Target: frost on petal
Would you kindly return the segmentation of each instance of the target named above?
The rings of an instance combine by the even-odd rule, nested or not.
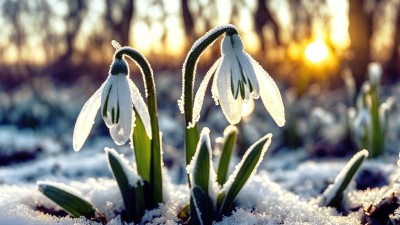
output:
[[[251,58],[254,69],[256,73],[260,88],[260,95],[265,107],[279,127],[283,127],[285,123],[285,118],[284,107],[280,93],[279,89],[274,81],[268,74],[255,60]]]
[[[208,84],[211,78],[215,73],[222,59],[222,57],[216,61],[207,73],[201,83],[196,93],[193,105],[193,108],[192,121],[190,125],[194,126],[199,120],[200,118],[200,113],[203,103],[204,98]]]
[[[212,98],[214,99],[215,105],[219,105],[219,96],[217,86],[218,71],[219,69],[218,67],[215,75],[216,76],[214,76],[211,88]]]
[[[243,100],[240,98],[235,99],[233,95],[231,89],[231,70],[230,72],[232,62],[229,61],[225,58],[223,58],[220,66],[217,72],[217,90],[219,97],[219,102],[221,106],[223,112],[230,124],[238,124],[241,118],[241,115]]]
[[[75,124],[73,135],[73,148],[75,151],[79,151],[83,145],[89,134],[92,128],[98,109],[99,111],[101,100],[101,94],[105,85],[107,81],[106,81],[88,100],[84,105],[79,115]]]
[[[116,83],[116,87],[115,94],[117,97],[117,103],[116,107],[119,111],[119,115],[118,122],[110,127],[110,134],[114,141],[117,145],[121,145],[125,144],[130,137],[132,132],[133,108],[132,110],[131,96],[127,76],[119,76],[115,83]],[[110,93],[110,98],[112,96]]]
[[[152,140],[152,135],[150,118],[148,108],[138,89],[132,80],[128,78],[129,87],[131,92],[131,100],[133,105],[135,109],[142,121],[144,125],[147,134],[150,140],[151,138]]]

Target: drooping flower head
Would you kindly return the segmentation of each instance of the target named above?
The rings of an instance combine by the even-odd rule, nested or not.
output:
[[[101,86],[88,100],[83,107],[77,119],[74,130],[73,137],[73,147],[75,151],[79,151],[87,138],[93,125],[98,110],[101,108],[101,114],[105,123],[110,130],[110,134],[114,141],[118,145],[123,145],[131,137],[133,130],[135,118],[134,108],[144,124],[146,132],[150,139],[152,138],[150,120],[148,109],[138,89],[131,79],[128,77],[129,71],[127,62],[123,59],[114,59],[114,61],[110,67],[109,75],[106,80]]]
[[[188,126],[192,126],[200,119],[200,112],[203,102],[207,86],[212,76],[214,75],[211,91],[216,104],[220,104],[223,112],[230,124],[237,124],[241,119],[243,101],[248,101],[250,98],[257,99],[261,97],[265,107],[275,121],[279,126],[283,126],[285,122],[284,108],[281,96],[276,84],[264,69],[248,54],[244,51],[242,42],[238,34],[226,34],[222,42],[221,50],[222,56],[215,63],[207,73],[200,86],[195,96],[192,121]]]

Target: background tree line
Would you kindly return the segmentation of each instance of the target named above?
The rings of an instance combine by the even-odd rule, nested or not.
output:
[[[365,76],[367,65],[370,61],[379,61],[385,66],[385,81],[391,82],[398,79],[400,71],[398,47],[400,43],[400,13],[398,0],[343,0],[342,2],[329,0],[244,0],[232,1],[200,0],[196,1],[184,0],[103,0],[99,1],[77,0],[42,0],[36,1],[14,0],[0,0],[0,24],[3,30],[0,35],[0,74],[1,86],[12,87],[22,80],[38,76],[49,76],[60,82],[73,82],[83,74],[90,73],[102,79],[104,71],[108,68],[113,51],[109,42],[114,39],[125,45],[132,45],[140,49],[140,44],[135,38],[144,26],[153,40],[146,53],[156,70],[166,69],[179,71],[185,55],[195,40],[201,36],[208,30],[221,23],[232,23],[245,33],[251,33],[256,47],[255,55],[257,59],[285,81],[297,82],[295,78],[302,69],[302,59],[292,59],[288,56],[291,45],[311,40],[318,30],[326,36],[335,31],[329,25],[336,13],[329,8],[336,4],[345,4],[348,24],[343,23],[343,27],[348,29],[349,45],[341,49],[327,38],[324,39],[336,57],[338,62],[333,73],[337,75],[344,68],[350,68],[359,86]],[[173,44],[178,34],[183,37],[178,46]],[[219,53],[217,44],[210,52]],[[210,64],[204,63],[200,69],[205,68]],[[171,63],[170,57],[177,58]]]

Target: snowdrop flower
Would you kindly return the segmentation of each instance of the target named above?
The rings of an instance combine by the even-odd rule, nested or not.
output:
[[[368,72],[369,80],[373,86],[374,84],[375,86],[379,84],[382,74],[382,67],[379,63],[375,62],[373,62],[368,64]]]
[[[192,126],[199,121],[201,108],[202,106],[207,86],[212,76],[214,75],[211,91],[216,104],[220,104],[223,112],[230,124],[237,124],[241,118],[243,102],[247,102],[250,98],[257,99],[261,96],[261,98],[267,110],[278,125],[283,126],[285,122],[284,108],[279,90],[273,80],[263,68],[249,55],[243,51],[243,45],[240,37],[236,34],[231,35],[226,34],[223,40],[221,49],[222,53],[222,57],[218,59],[207,73],[200,85],[195,97],[192,120],[188,127]]]
[[[111,64],[109,75],[106,80],[101,86],[88,100],[83,107],[77,119],[74,130],[73,137],[73,147],[75,151],[79,151],[87,138],[92,128],[97,111],[101,108],[101,114],[105,123],[110,130],[110,134],[114,141],[118,145],[123,145],[131,136],[133,129],[135,118],[133,107],[143,121],[147,135],[151,138],[151,130],[150,119],[148,109],[138,89],[131,79],[128,77],[129,71],[127,62],[123,59],[115,59],[112,65]]]

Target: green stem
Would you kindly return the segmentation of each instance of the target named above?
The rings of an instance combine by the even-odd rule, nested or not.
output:
[[[148,94],[147,99],[147,103],[149,110],[150,119],[152,132],[151,149],[150,178],[150,183],[152,191],[153,196],[152,201],[152,206],[157,207],[159,202],[160,203],[163,201],[162,184],[161,161],[162,162],[161,156],[161,152],[159,128],[158,121],[157,104],[157,100],[156,91],[153,73],[149,63],[145,57],[137,51],[130,47],[122,47],[116,51],[114,57],[117,59],[122,59],[123,55],[126,55],[136,62],[140,69],[143,75],[144,83]]]
[[[375,157],[379,156],[382,152],[383,145],[383,141],[381,137],[382,133],[382,129],[379,116],[379,98],[378,93],[377,86],[373,85],[371,85],[371,90],[370,94],[371,98],[371,104],[372,124],[372,136],[371,157]]]
[[[193,98],[195,73],[198,61],[203,52],[220,36],[225,33],[232,35],[233,34],[237,34],[238,32],[235,26],[231,25],[226,25],[217,27],[207,33],[202,37],[195,42],[191,50],[188,54],[185,60],[183,67],[183,83],[182,92],[183,92],[180,102],[184,103],[185,125],[188,128],[191,121],[192,123],[193,105]],[[189,164],[195,152],[197,144],[199,140],[199,133],[197,123],[192,127],[186,129],[185,147],[186,153],[186,164]]]

